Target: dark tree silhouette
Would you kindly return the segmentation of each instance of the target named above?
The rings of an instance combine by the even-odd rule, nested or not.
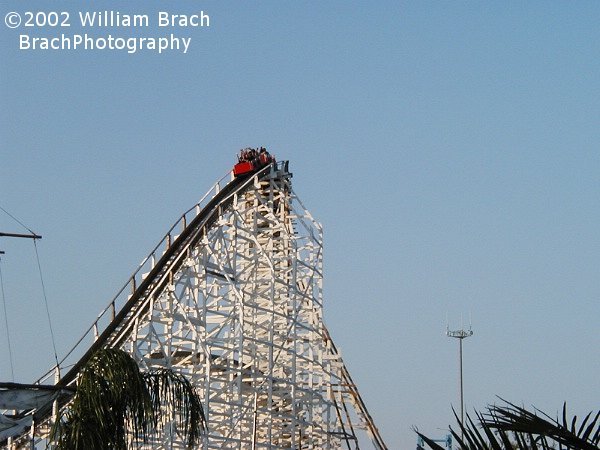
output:
[[[55,424],[51,433],[51,440],[57,450],[127,450],[131,441],[145,441],[161,432],[161,424],[167,413],[169,420],[174,420],[175,426],[189,448],[198,443],[206,425],[201,403],[192,386],[186,378],[167,369],[142,373],[134,360],[126,352],[116,349],[102,349],[95,353],[82,370],[73,400],[62,417]]]
[[[536,409],[531,411],[501,399],[505,404],[500,406],[494,405],[488,406],[484,413],[476,412],[476,423],[467,413],[467,419],[463,425],[454,411],[454,415],[459,427],[456,431],[450,428],[450,430],[459,450],[599,450],[600,436],[600,411],[594,414],[590,413],[578,424],[576,415],[571,419],[567,418],[566,402],[563,406],[562,417],[555,419]],[[432,450],[446,450],[435,442],[415,429],[416,432]]]

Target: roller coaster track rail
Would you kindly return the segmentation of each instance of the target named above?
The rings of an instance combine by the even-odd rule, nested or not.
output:
[[[206,231],[232,203],[235,197],[274,171],[289,175],[287,161],[281,161],[267,166],[253,174],[236,178],[229,172],[216,182],[204,196],[193,206],[183,213],[149,254],[140,264],[113,298],[56,366],[44,374],[34,383],[47,385],[53,383],[58,387],[72,388],[81,369],[97,350],[104,347],[118,347],[125,338],[134,321],[148,309],[153,293],[169,282],[167,275],[180,266],[185,258],[185,251],[198,242]],[[346,367],[342,361],[341,383],[357,409],[362,415],[372,440],[376,447],[381,450],[388,450],[358,391]],[[330,342],[331,348],[341,361],[341,357],[326,327],[323,325],[324,339]],[[47,407],[36,412],[36,421],[44,420],[51,412]],[[67,369],[65,375],[60,373]]]
[[[218,180],[196,204],[183,213],[128,279],[122,287],[68,352],[59,361],[59,366],[51,369],[39,378],[34,384],[48,384],[53,379],[59,385],[65,386],[71,384],[76,378],[82,366],[90,359],[94,352],[105,345],[112,334],[120,327],[126,327],[126,322],[140,297],[160,274],[167,269],[180,248],[189,243],[193,231],[207,225],[210,221],[215,219],[219,209],[226,208],[235,194],[239,193],[266,174],[270,170],[287,170],[288,161],[280,161],[263,168],[251,176],[236,178],[229,172]],[[61,377],[60,370],[69,368],[68,372]],[[200,238],[196,234],[194,239]]]

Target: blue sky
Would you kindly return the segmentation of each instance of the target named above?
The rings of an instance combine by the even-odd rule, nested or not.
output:
[[[564,402],[579,415],[597,408],[600,385],[600,239],[597,226],[600,221],[600,5],[596,2],[462,2],[146,1],[96,1],[94,9],[154,15],[159,9],[179,13],[207,12],[211,19],[210,28],[172,31],[193,40],[188,54],[18,50],[18,34],[48,35],[62,31],[0,28],[0,205],[44,237],[38,245],[59,355],[69,349],[172,223],[230,168],[240,147],[265,145],[281,159],[289,159],[297,193],[325,230],[325,319],[389,448],[415,448],[414,424],[431,435],[441,435],[452,420],[451,405],[458,407],[458,344],[444,336],[447,320],[454,329],[471,314],[475,334],[465,342],[465,396],[468,410],[496,402],[496,396],[554,413]],[[52,365],[53,356],[32,243],[1,238],[2,267],[18,381],[30,382]],[[87,2],[4,1],[1,13],[45,10],[92,11]],[[148,29],[120,31],[125,36],[166,34],[152,25]],[[0,213],[0,231],[21,231],[19,225]],[[7,362],[5,327],[1,321],[0,359]],[[10,377],[7,363],[2,363],[0,378]],[[68,32],[85,32],[75,22]]]

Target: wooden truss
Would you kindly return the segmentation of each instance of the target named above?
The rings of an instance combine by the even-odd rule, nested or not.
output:
[[[376,449],[386,448],[323,322],[322,268],[323,262],[322,230],[294,193],[286,162],[266,168],[246,180],[232,180],[226,194],[216,189],[211,202],[203,208],[204,218],[185,224],[180,236],[169,236],[160,257],[154,253],[144,263],[149,273],[134,275],[131,296],[117,315],[113,302],[111,323],[101,332],[95,327],[95,346],[122,348],[133,356],[144,370],[167,367],[186,376],[201,397],[207,420],[207,431],[200,449],[358,449],[366,444]],[[168,449],[185,449],[174,424],[167,424],[162,438],[141,448]],[[77,365],[63,380],[63,384],[74,384],[77,378]]]

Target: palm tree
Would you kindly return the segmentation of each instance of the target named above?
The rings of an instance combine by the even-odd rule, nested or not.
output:
[[[450,428],[452,435],[458,444],[458,450],[549,450],[553,449],[574,450],[600,450],[600,410],[594,416],[590,412],[578,426],[576,415],[570,421],[567,416],[566,404],[563,405],[562,417],[555,419],[536,409],[533,412],[503,400],[506,404],[501,406],[488,406],[485,413],[476,412],[478,427],[468,414],[467,421],[463,425],[455,412],[454,414],[463,437]],[[444,450],[445,449],[415,429],[417,433],[432,450]]]
[[[54,425],[50,438],[58,450],[127,450],[131,442],[145,442],[162,431],[162,426],[166,421],[173,420],[175,430],[182,436],[189,448],[200,441],[200,437],[206,426],[205,418],[200,400],[188,380],[168,369],[162,369],[146,373],[142,373],[134,360],[124,351],[116,349],[102,349],[95,353],[82,369],[78,382],[76,393],[70,406]]]

